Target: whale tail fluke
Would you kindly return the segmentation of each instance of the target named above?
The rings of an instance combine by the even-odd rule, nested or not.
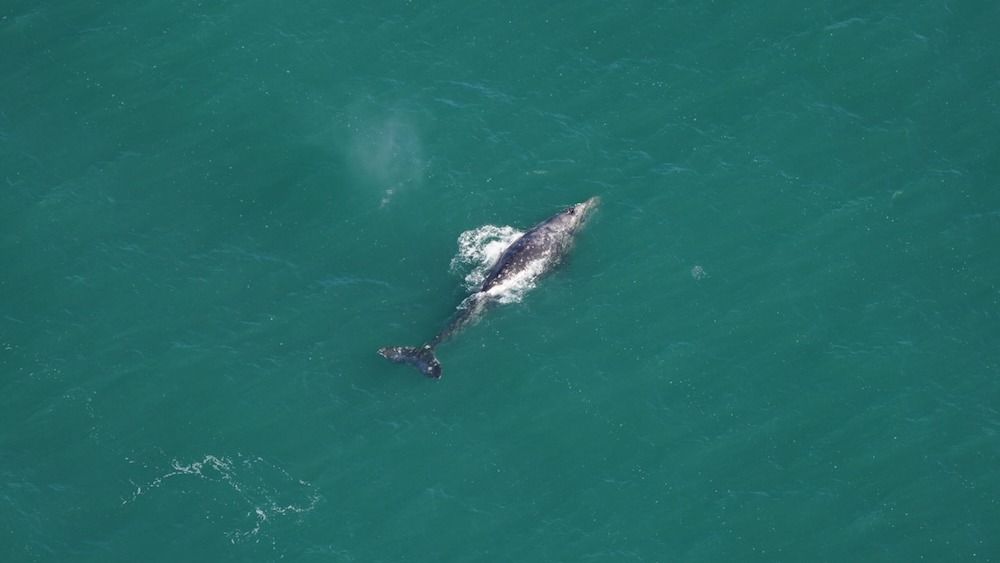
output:
[[[436,379],[441,377],[442,366],[435,356],[432,345],[424,345],[420,347],[383,347],[378,350],[378,354],[391,361],[397,363],[404,363],[412,365],[418,369],[428,377]]]

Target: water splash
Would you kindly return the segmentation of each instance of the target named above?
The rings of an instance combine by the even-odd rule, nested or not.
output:
[[[510,245],[525,233],[509,226],[484,225],[476,229],[465,231],[458,238],[458,253],[452,258],[450,268],[453,273],[463,275],[467,289],[474,290],[480,286],[491,268]]]
[[[458,239],[458,251],[451,261],[451,271],[459,275],[463,275],[467,289],[474,291],[480,287],[491,269],[509,246],[525,233],[510,226],[485,225],[475,229],[463,232]],[[544,270],[548,257],[543,256],[527,264],[520,272],[503,283],[491,288],[488,293],[493,300],[502,303],[520,302],[525,294],[535,286],[535,281]]]

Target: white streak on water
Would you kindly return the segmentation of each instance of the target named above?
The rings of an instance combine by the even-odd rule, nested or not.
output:
[[[189,492],[185,479],[198,479],[217,484],[221,493],[213,496],[223,509],[235,507],[239,514],[232,515],[234,520],[243,520],[247,524],[239,525],[225,534],[232,544],[248,541],[259,543],[268,524],[276,518],[311,512],[323,498],[315,487],[307,482],[293,477],[283,469],[259,457],[248,457],[238,453],[235,459],[207,454],[201,460],[186,462],[175,459],[171,460],[168,471],[149,480],[138,483],[131,481],[135,488],[129,497],[122,500],[122,505],[134,504],[141,497],[161,488],[166,488],[169,483],[177,483],[173,487]]]

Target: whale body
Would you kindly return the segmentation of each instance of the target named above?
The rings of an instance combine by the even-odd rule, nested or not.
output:
[[[415,347],[383,347],[378,350],[378,354],[393,362],[412,365],[428,377],[436,379],[441,377],[442,367],[434,352],[436,347],[482,317],[489,305],[498,301],[501,296],[514,285],[528,284],[552,270],[571,249],[576,235],[600,202],[599,198],[593,197],[586,201],[571,206],[531,228],[507,247],[490,269],[476,291],[463,300],[455,314],[444,329],[423,345]]]

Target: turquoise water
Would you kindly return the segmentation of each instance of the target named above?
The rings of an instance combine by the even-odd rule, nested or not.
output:
[[[998,3],[970,1],[782,2],[756,5],[733,1],[492,3],[488,2],[13,2],[0,11],[0,561],[987,561],[1000,559],[1000,345],[1000,255]],[[604,200],[567,262],[518,303],[503,306],[438,351],[446,373],[437,383],[376,356],[378,346],[418,344],[439,330],[465,293],[461,274],[450,267],[460,233],[486,225],[525,227],[593,194]]]

